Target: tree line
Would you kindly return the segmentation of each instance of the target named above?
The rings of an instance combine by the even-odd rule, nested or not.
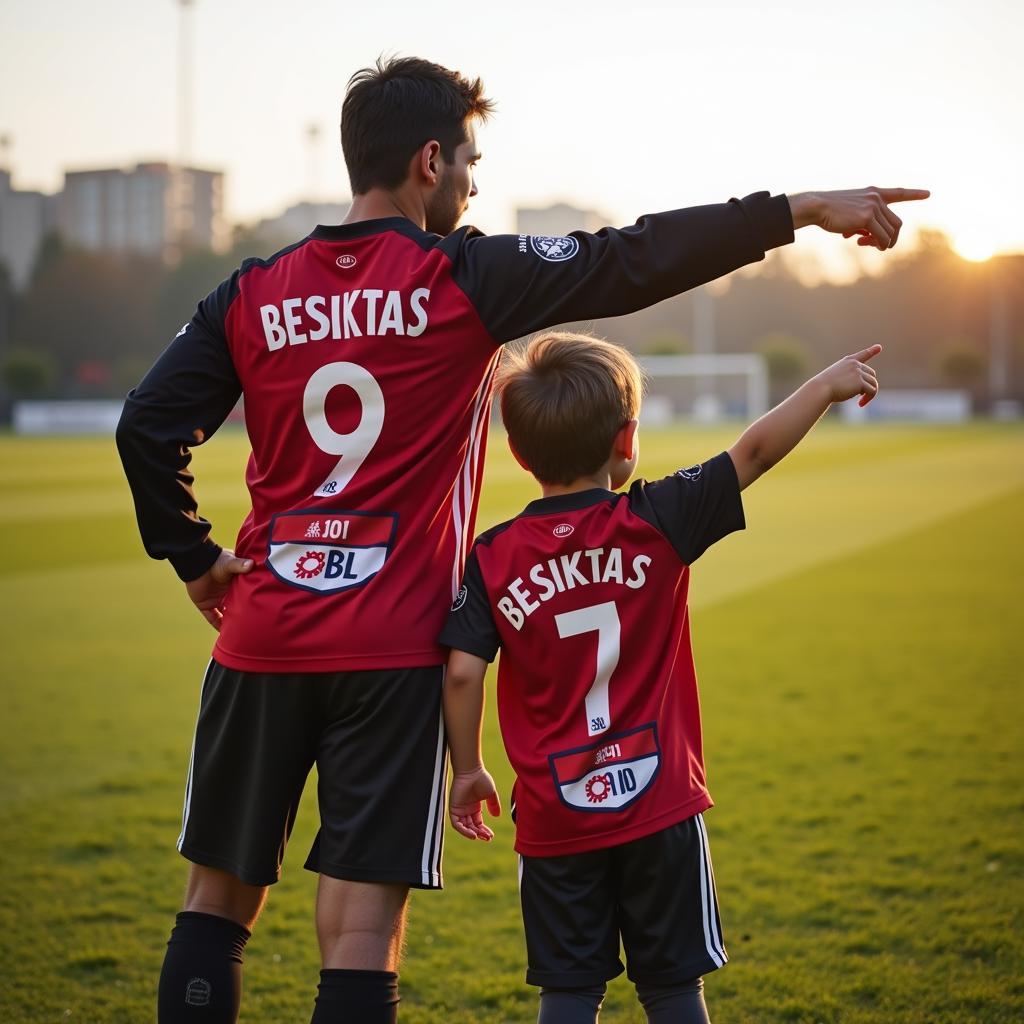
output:
[[[977,264],[961,260],[941,234],[923,234],[917,247],[888,258],[884,272],[845,284],[805,285],[776,252],[755,271],[734,274],[714,300],[715,347],[718,352],[761,352],[767,359],[774,392],[782,393],[805,374],[846,353],[879,341],[885,346],[884,373],[887,386],[920,388],[953,387],[969,389],[978,409],[1000,396],[1024,400],[1024,256],[1001,257]],[[0,263],[0,374],[6,398],[116,398],[125,395],[193,313],[197,301],[233,272],[245,256],[267,256],[278,246],[243,235],[229,252],[190,251],[173,267],[154,259],[92,252],[66,246],[57,235],[43,244],[26,289],[15,294]],[[694,295],[685,294],[630,316],[576,325],[626,345],[638,353],[664,354],[693,352]],[[990,373],[993,333],[1002,337],[1008,376],[992,391]]]

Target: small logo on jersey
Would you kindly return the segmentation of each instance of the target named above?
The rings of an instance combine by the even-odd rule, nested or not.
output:
[[[186,986],[185,999],[185,1004],[189,1006],[200,1007],[207,1006],[210,1001],[212,993],[212,987],[208,981],[204,979],[196,977],[191,979]]]
[[[550,236],[530,236],[530,242],[534,252],[546,261],[557,262],[568,260],[575,256],[579,249],[579,243],[576,238],[565,236],[558,237]]]
[[[592,777],[586,782],[585,789],[587,800],[592,803],[597,803],[604,802],[608,797],[611,791],[609,782],[609,778],[607,774],[600,774]]]
[[[335,262],[338,267],[342,269],[350,269],[356,266],[357,262],[357,258],[354,256],[349,254],[345,254],[338,257]]]
[[[305,538],[319,538],[321,535],[321,527],[319,521],[314,521],[309,525],[304,534]]]
[[[318,576],[323,571],[326,559],[325,553],[321,551],[308,551],[300,557],[295,564],[294,574],[297,579],[309,579]]]
[[[175,336],[176,338],[182,336],[186,331],[190,325],[189,323],[185,323],[180,329]]]
[[[563,523],[556,526],[552,531],[554,536],[561,538],[567,537],[574,532],[574,528],[571,524]]]
[[[678,470],[677,474],[687,480],[694,481],[701,477],[703,466],[698,464],[688,468]]]
[[[457,611],[462,608],[466,601],[468,596],[468,588],[464,584],[459,590],[451,607],[451,611]]]

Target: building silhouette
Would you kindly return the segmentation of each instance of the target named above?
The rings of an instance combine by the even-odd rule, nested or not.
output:
[[[174,263],[186,249],[202,247],[222,252],[230,246],[230,231],[224,217],[224,177],[222,172],[157,162],[140,163],[132,169],[106,169],[67,171],[59,206],[59,230],[69,244],[92,250],[147,254]]]
[[[34,191],[24,191],[13,188],[10,170],[0,168],[0,261],[6,265],[15,291],[21,291],[28,282],[43,238],[56,227],[57,213],[57,196]]]

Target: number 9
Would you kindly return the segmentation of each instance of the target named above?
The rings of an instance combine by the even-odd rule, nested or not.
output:
[[[326,453],[340,457],[330,474],[314,492],[314,496],[328,496],[337,494],[345,488],[359,469],[378,439],[383,427],[385,407],[383,394],[377,381],[363,366],[349,362],[332,362],[321,367],[308,379],[303,396],[303,413],[306,425],[315,444]],[[361,410],[359,422],[350,433],[339,433],[329,425],[326,415],[326,400],[331,390],[341,384],[353,390],[360,400]]]

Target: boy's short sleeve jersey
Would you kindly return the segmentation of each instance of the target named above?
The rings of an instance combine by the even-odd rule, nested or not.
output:
[[[505,747],[517,776],[513,801],[520,854],[551,857],[614,845],[650,834],[712,806],[704,771],[698,696],[690,641],[687,602],[690,564],[717,540],[745,526],[738,482],[731,458],[725,454],[655,482],[638,481],[623,495],[599,489],[534,501],[518,517],[479,536],[469,556],[462,584],[439,642],[492,661],[499,649],[498,706]]]

